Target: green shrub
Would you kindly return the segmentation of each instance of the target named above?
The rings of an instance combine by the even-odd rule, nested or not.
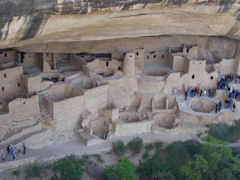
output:
[[[236,146],[238,147],[234,147],[232,148],[233,152],[234,155],[240,157],[240,146]]]
[[[143,145],[143,140],[142,139],[138,137],[134,137],[127,145],[127,146],[132,152],[136,153],[136,154],[141,152]]]
[[[70,180],[80,180],[82,179],[83,171],[82,165],[79,160],[76,159],[75,156],[71,155],[71,156],[64,158],[55,162],[53,166],[53,172],[55,173],[52,179]]]
[[[224,123],[217,123],[219,124],[215,124],[209,125],[210,128],[209,135],[214,137],[218,139],[224,139],[224,136],[226,136],[229,130],[229,125],[228,125]]]
[[[195,154],[200,153],[201,147],[201,145],[198,141],[194,140],[189,140],[184,143],[187,151],[192,158],[193,158]]]
[[[117,155],[124,155],[125,154],[127,149],[126,148],[126,147],[123,142],[124,141],[119,140],[117,141],[112,143],[112,148],[113,152]]]
[[[96,154],[93,155],[93,156],[98,162],[103,163],[104,161],[101,156],[102,155]]]
[[[175,180],[175,178],[172,174],[168,173],[155,173],[157,174],[153,174],[151,177],[151,179],[156,180],[154,179],[159,180]]]
[[[143,159],[145,160],[149,158],[150,156],[149,152],[148,151],[143,154]]]
[[[162,148],[163,144],[162,142],[155,142],[155,148],[156,150],[160,150]]]
[[[148,151],[150,151],[154,149],[154,145],[153,144],[149,144],[145,146],[145,150]]]
[[[20,173],[20,171],[18,170],[14,170],[12,173],[14,176],[19,177]]]
[[[239,132],[240,126],[240,122],[238,119],[233,126],[229,126],[228,124],[223,123],[213,124],[208,127],[210,127],[209,136],[211,136],[218,139],[229,142],[235,142],[240,139],[240,130]]]
[[[112,151],[109,151],[104,154],[111,155],[112,153]]]
[[[82,159],[86,161],[89,160],[90,156],[91,155],[86,155],[86,154],[82,156]]]
[[[43,170],[43,166],[37,165],[35,163],[35,165],[27,167],[25,170],[25,177],[26,179],[40,177]]]
[[[165,172],[167,172],[169,168],[168,169],[169,165],[168,162],[164,159],[163,159],[159,156],[158,155],[154,155],[154,156],[147,159],[143,162],[140,162],[140,163],[137,169],[138,174],[144,179],[151,179],[151,177],[155,174]]]

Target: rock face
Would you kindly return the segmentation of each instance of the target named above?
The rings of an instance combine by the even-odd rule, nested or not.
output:
[[[239,0],[157,0],[65,0],[4,0],[0,2],[0,48],[15,47],[21,47],[27,45],[55,42],[64,42],[102,40],[151,36],[181,35],[212,36],[225,36],[229,38],[240,39],[239,23],[240,17],[239,4]]]

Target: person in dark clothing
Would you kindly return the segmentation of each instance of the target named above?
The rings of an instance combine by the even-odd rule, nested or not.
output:
[[[218,111],[220,112],[221,110],[221,100],[218,105],[218,109],[219,107]]]
[[[236,106],[235,102],[233,105],[233,112],[235,112]]]
[[[27,154],[26,153],[26,146],[24,142],[23,144],[23,155]]]
[[[7,152],[9,156],[10,153],[10,145],[7,146]]]
[[[215,113],[219,112],[218,111],[218,104],[216,104]]]

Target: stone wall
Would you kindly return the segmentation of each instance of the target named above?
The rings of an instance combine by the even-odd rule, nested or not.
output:
[[[25,53],[24,56],[23,63],[20,64],[24,65],[22,66],[29,67],[33,66],[39,68],[39,70],[42,70],[42,54],[34,53]]]
[[[49,87],[53,84],[55,83],[51,81],[42,81],[42,76],[40,75],[36,76],[23,76],[22,79],[25,85],[26,90],[28,94],[34,94],[32,93],[37,92],[45,89]]]
[[[106,85],[91,89],[86,90],[83,94],[83,91],[79,89],[78,93],[74,95],[71,90],[67,88],[67,87],[71,85],[66,86],[64,84],[60,85],[55,85],[44,93],[43,103],[44,103],[50,115],[56,122],[56,127],[57,131],[62,131],[66,130],[71,131],[75,128],[78,122],[80,122],[80,114],[86,111],[91,113],[95,113],[99,111],[99,109],[103,109],[107,108],[109,100],[109,85]],[[60,86],[66,87],[66,91],[62,91]],[[66,93],[71,94],[71,96],[67,95]],[[67,91],[67,89],[70,90],[71,91]]]
[[[98,87],[91,89],[90,89],[84,92],[84,105],[86,110],[90,112],[95,112],[99,110],[97,109],[102,109],[107,107],[108,103],[108,98],[109,92],[108,94],[109,86],[110,85],[105,85],[103,86]]]
[[[84,97],[82,96],[77,96],[75,97],[69,98],[58,102],[54,102],[54,106],[53,104],[54,110],[54,119],[56,119],[56,128],[58,131],[61,130],[69,130],[71,131],[76,127],[77,123],[80,123],[80,115],[84,110]]]
[[[162,90],[163,89],[165,85],[165,81],[161,81],[153,80],[150,78],[139,78],[137,82],[138,82],[138,90],[142,90],[154,92],[158,92]]]
[[[17,55],[16,51],[12,50],[8,51],[0,51],[0,63],[4,61],[17,61]]]
[[[229,74],[233,74],[237,72],[236,71],[237,61],[234,59],[222,59],[222,60],[219,64],[215,64],[214,66],[214,70],[220,74],[221,75]]]
[[[65,99],[70,98],[75,96],[79,96],[83,94],[83,90],[79,88],[74,88],[69,84],[53,84],[51,87],[44,92],[44,96],[49,100],[53,102],[61,101]]]
[[[29,117],[33,117],[38,116],[40,115],[39,100],[38,96],[36,95],[29,98],[18,98],[12,101],[8,104],[9,110],[9,112],[11,115],[20,119],[22,118],[23,119]]]
[[[133,136],[139,134],[147,133],[151,132],[151,128],[154,121],[141,121],[143,122],[139,122],[127,123],[115,124],[115,133],[116,137],[127,136]]]
[[[215,88],[217,84],[217,80],[218,76],[217,72],[212,72],[210,73],[206,72],[206,61],[198,61],[190,60],[189,63],[188,73],[184,74],[181,79],[183,84],[184,84],[184,87],[187,88],[190,86],[202,88],[207,88],[205,89],[211,88]]]
[[[23,68],[21,66],[17,66],[19,67],[16,67],[0,71],[0,97],[8,99],[9,98],[11,98],[17,95],[18,92],[21,92],[22,88],[21,81],[21,76],[23,72]]]
[[[185,72],[186,66],[186,61],[185,57],[179,56],[175,56],[174,54],[172,61],[174,61],[170,64],[172,64],[172,67],[171,67],[173,71],[178,71]]]

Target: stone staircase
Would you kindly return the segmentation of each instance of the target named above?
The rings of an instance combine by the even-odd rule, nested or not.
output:
[[[40,109],[41,117],[43,122],[49,122],[53,120],[48,111],[46,107],[43,102],[43,98],[41,96],[39,99]]]
[[[4,148],[4,150],[7,146],[7,145],[11,144],[13,145],[18,144],[31,137],[32,136],[43,133],[49,129],[53,131],[55,130],[54,125],[52,125],[53,121],[48,112],[48,111],[42,102],[42,98],[40,98],[40,103],[41,121],[43,122],[36,122],[29,125],[20,127],[11,132],[10,132],[6,135],[5,135],[3,139],[0,139],[0,149]]]
[[[20,142],[24,142],[24,140],[32,136],[43,132],[47,130],[47,128],[42,127],[41,122],[40,124],[39,122],[32,125],[23,127],[19,129],[13,133],[9,134],[10,135],[5,136],[3,140],[1,140],[0,145],[0,149],[4,149],[10,144],[14,145],[20,143]]]

